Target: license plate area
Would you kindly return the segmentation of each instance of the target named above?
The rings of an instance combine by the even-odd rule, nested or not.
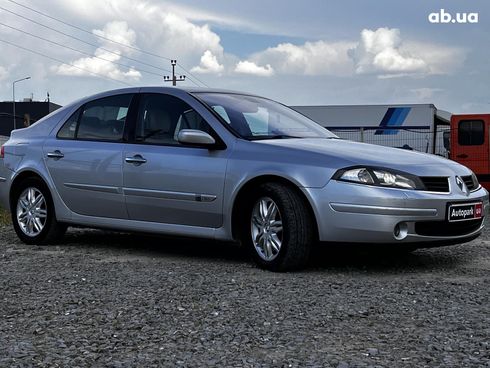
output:
[[[448,213],[447,217],[449,222],[456,222],[473,220],[477,219],[481,219],[483,216],[483,202],[474,202],[472,203],[466,203],[450,204],[448,207]]]

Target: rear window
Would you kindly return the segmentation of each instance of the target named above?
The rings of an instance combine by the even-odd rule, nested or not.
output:
[[[484,122],[481,120],[464,120],[459,122],[458,129],[458,141],[459,145],[467,146],[474,145],[482,145],[484,142]]]

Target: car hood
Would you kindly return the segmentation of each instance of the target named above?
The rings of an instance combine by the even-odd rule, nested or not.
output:
[[[348,166],[361,165],[383,167],[396,169],[419,175],[431,176],[438,175],[451,175],[455,173],[462,175],[469,174],[470,170],[463,166],[455,162],[436,155],[422,153],[415,151],[356,142],[339,139],[329,139],[305,138],[303,139],[285,139],[265,140],[259,142],[267,145],[276,146],[315,154],[325,158],[339,168]]]

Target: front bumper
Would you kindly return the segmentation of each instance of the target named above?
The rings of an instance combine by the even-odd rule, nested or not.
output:
[[[473,220],[458,224],[447,222],[447,212],[448,204],[471,202],[483,202],[483,215],[488,214],[489,204],[488,192],[482,188],[472,192],[468,196],[463,193],[453,193],[447,194],[428,192],[377,187],[331,180],[324,188],[302,188],[309,199],[316,217],[319,233],[319,240],[327,242],[376,243],[415,243],[440,242],[454,243],[459,241],[463,242],[478,236],[484,225],[484,221]],[[402,236],[397,234],[397,224],[399,231],[401,224]]]

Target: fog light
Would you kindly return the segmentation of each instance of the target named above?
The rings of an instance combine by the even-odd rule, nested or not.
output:
[[[408,234],[408,227],[407,223],[403,222],[401,222],[396,225],[394,229],[394,236],[396,240],[402,240],[406,238]]]

